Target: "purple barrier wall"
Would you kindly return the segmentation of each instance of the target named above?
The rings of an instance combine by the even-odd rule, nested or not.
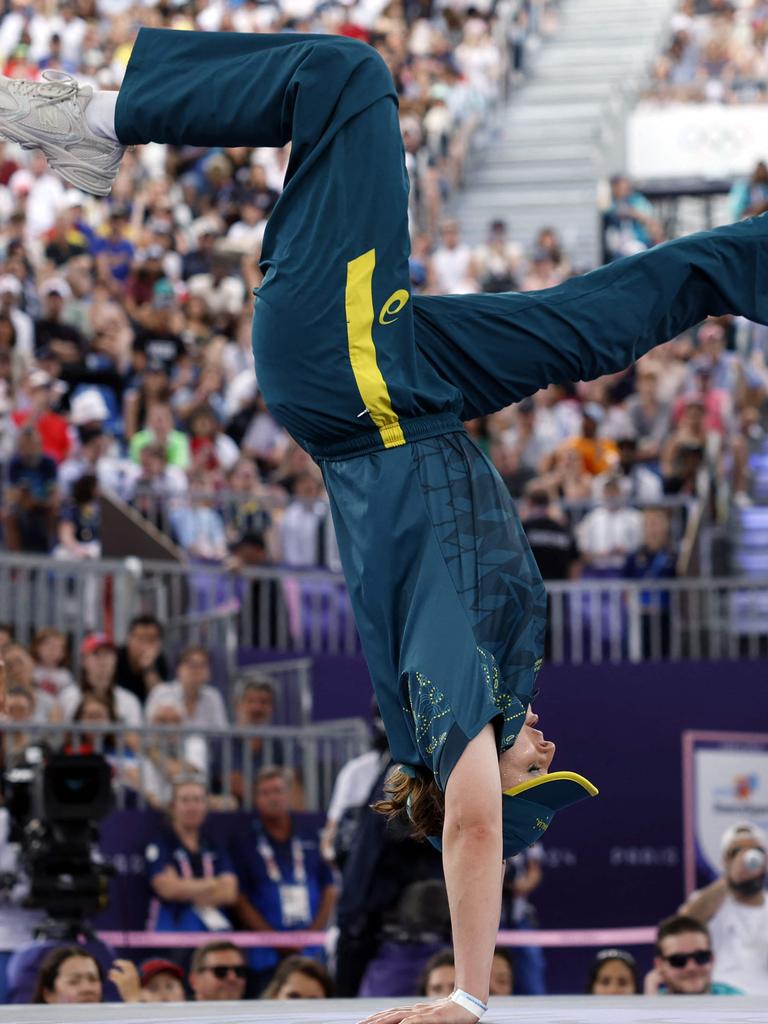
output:
[[[766,662],[732,662],[544,667],[541,674],[541,695],[536,706],[545,735],[558,745],[554,767],[578,771],[600,788],[600,797],[560,814],[545,837],[545,879],[534,899],[541,927],[552,928],[653,925],[676,910],[683,899],[681,737],[685,729],[753,730],[767,719]],[[315,660],[315,716],[320,719],[368,714],[371,690],[363,659],[321,656]],[[587,949],[547,953],[551,991],[580,991],[591,955]],[[138,851],[143,847],[132,824],[129,833],[116,821],[107,823],[109,851]],[[642,966],[650,966],[650,950],[640,950]]]

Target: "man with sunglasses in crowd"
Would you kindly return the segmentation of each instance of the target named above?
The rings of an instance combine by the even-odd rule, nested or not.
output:
[[[658,927],[654,968],[645,979],[645,994],[702,995],[741,995],[740,990],[721,982],[713,981],[714,958],[708,928],[691,917],[680,915],[665,919]]]
[[[220,940],[209,942],[197,948],[192,957],[189,976],[189,983],[196,1001],[228,1001],[244,999],[248,975],[248,970],[243,952],[232,942]]]
[[[768,879],[768,836],[756,825],[746,821],[729,828],[723,835],[721,841],[723,872],[719,878],[689,896],[681,911],[708,927],[717,959],[716,977],[749,995],[768,995],[768,899],[765,892]]]

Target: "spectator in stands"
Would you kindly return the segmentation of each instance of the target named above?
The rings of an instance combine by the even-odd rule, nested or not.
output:
[[[625,175],[616,175],[611,178],[611,202],[604,214],[604,235],[607,261],[636,253],[648,248],[655,242],[660,240],[658,223],[654,217],[652,205],[633,185]]]
[[[340,769],[335,781],[321,837],[321,850],[325,859],[341,871],[351,848],[363,808],[368,806],[374,785],[390,759],[388,741],[378,705],[374,697],[372,705],[371,749],[345,763]]]
[[[228,552],[224,521],[216,506],[215,496],[208,490],[209,483],[205,474],[196,469],[189,473],[190,492],[186,501],[178,504],[171,510],[171,520],[174,533],[179,543],[193,559],[205,562],[223,562]]]
[[[69,499],[72,488],[76,481],[87,475],[91,475],[100,479],[100,464],[109,450],[111,439],[99,423],[94,426],[77,427],[78,449],[60,464],[58,470],[58,484],[63,497]]]
[[[118,959],[114,962],[108,976],[118,990],[123,1002],[130,1003],[184,1002],[187,996],[184,987],[184,972],[181,966],[168,959],[154,958],[143,962],[139,970],[131,960]]]
[[[53,459],[43,453],[39,436],[34,427],[26,427],[19,432],[16,448],[8,463],[7,478],[3,504],[3,537],[5,547],[13,552],[49,552],[55,527],[58,504],[58,494],[56,484],[56,465]]]
[[[67,686],[75,684],[69,667],[68,646],[68,639],[65,633],[55,628],[45,627],[36,631],[31,647],[31,653],[35,661],[34,678],[35,686],[41,691],[56,699]]]
[[[316,833],[304,827],[294,818],[291,808],[291,782],[282,768],[265,766],[259,771],[254,786],[254,804],[259,817],[251,822],[251,829],[238,840],[234,856],[241,890],[236,907],[236,915],[242,927],[258,931],[322,930],[328,925],[336,899],[336,890],[330,870],[321,856]],[[277,952],[269,949],[253,949],[250,956],[251,965],[264,982],[277,962]]]
[[[637,363],[635,377],[636,391],[628,397],[625,403],[625,411],[638,439],[637,456],[641,461],[655,462],[658,458],[662,443],[668,432],[670,424],[670,410],[668,405],[660,400],[659,385],[660,363],[644,358]]]
[[[521,466],[534,474],[538,473],[546,456],[550,454],[555,444],[544,424],[544,418],[532,398],[528,398],[511,407],[512,421],[506,428],[501,436],[503,441],[518,453]]]
[[[289,631],[289,612],[280,577],[255,576],[239,582],[241,598],[246,608],[251,608],[250,634],[254,639],[255,645],[263,649],[278,648],[285,644]],[[270,558],[267,542],[262,534],[247,532],[240,537],[233,549],[227,566],[234,572],[251,569],[267,568],[275,564]]]
[[[556,286],[562,282],[561,271],[556,264],[549,249],[537,248],[532,252],[528,261],[527,269],[522,279],[520,290],[524,292],[540,290]]]
[[[116,684],[131,692],[142,702],[155,686],[169,679],[168,663],[163,652],[163,627],[155,616],[146,614],[134,617],[129,624],[125,644],[118,648],[115,675]]]
[[[490,458],[512,497],[517,499],[521,497],[527,484],[537,476],[535,472],[522,464],[519,450],[499,439],[494,438],[491,442],[488,453]]]
[[[35,661],[25,648],[19,644],[11,643],[3,650],[8,687],[19,687],[29,692],[32,696],[34,704],[34,722],[39,723],[58,720],[59,714],[56,700],[37,687],[35,683]]]
[[[659,501],[662,496],[662,481],[658,475],[639,462],[638,457],[638,439],[633,430],[625,429],[618,434],[615,440],[618,451],[618,463],[615,468],[595,477],[592,490],[595,501],[603,500],[605,483],[612,477],[618,479],[621,494],[625,501],[643,504]]]
[[[461,240],[459,224],[454,220],[448,220],[443,223],[440,232],[441,242],[432,255],[431,265],[437,291],[442,294],[452,294],[472,292],[479,290],[474,278],[473,258],[470,247]]]
[[[261,998],[278,1000],[293,999],[324,999],[333,997],[333,982],[327,969],[320,963],[312,958],[300,956],[289,956],[279,964],[270,983],[262,994]]]
[[[498,947],[494,952],[491,968],[489,995],[504,996],[512,996],[515,986],[515,978],[512,960],[508,952]]]
[[[668,512],[662,508],[648,508],[643,511],[643,540],[639,548],[628,556],[623,571],[624,577],[631,579],[674,579],[677,574],[677,557],[670,540],[670,521]],[[670,592],[666,590],[649,590],[640,592],[639,598],[642,618],[643,648],[646,656],[665,657],[669,654],[671,635],[670,610]]]
[[[147,714],[151,716],[157,703],[167,695],[176,697],[184,711],[184,724],[208,728],[223,729],[229,724],[223,699],[218,689],[210,684],[211,676],[210,655],[204,647],[192,646],[183,651],[177,663],[176,680],[169,683],[158,684],[152,691],[146,704]]]
[[[59,543],[54,552],[55,557],[79,561],[100,559],[101,555],[101,517],[98,499],[98,482],[96,476],[90,474],[82,477],[73,483],[70,500],[64,503],[61,509],[58,532]]]
[[[137,765],[133,784],[135,789],[141,789],[150,806],[158,810],[167,810],[173,795],[174,778],[192,775],[205,780],[208,764],[208,756],[206,742],[202,736],[171,734],[157,734],[149,740],[144,750],[141,765]],[[148,709],[147,724],[168,729],[184,725],[185,717],[183,705],[179,696],[161,688]]]
[[[548,253],[551,262],[554,266],[561,281],[566,279],[571,273],[571,267],[569,259],[563,248],[561,239],[556,229],[550,226],[540,228],[535,241],[535,249]]]
[[[183,469],[188,468],[190,461],[189,440],[185,434],[174,428],[173,415],[170,405],[161,401],[156,401],[149,408],[144,429],[137,432],[131,439],[129,449],[132,460],[138,464],[141,449],[150,444],[161,445],[165,451],[168,464]]]
[[[52,277],[43,282],[40,288],[43,315],[35,320],[35,349],[36,355],[45,350],[49,350],[56,354],[64,366],[79,364],[85,347],[84,339],[80,331],[65,319],[65,304],[71,297],[71,290],[65,279],[58,277]]]
[[[455,962],[453,949],[447,949],[438,952],[429,959],[423,969],[416,994],[428,998],[445,998],[450,996],[455,989]]]
[[[473,257],[473,266],[475,275],[483,292],[494,293],[518,290],[519,281],[518,275],[522,254],[521,246],[509,240],[506,221],[498,219],[491,222],[486,242],[475,250]]]
[[[543,850],[539,842],[507,861],[502,887],[501,927],[524,931],[536,927],[537,920],[536,909],[528,898],[541,884],[543,877],[542,863],[543,859]],[[543,951],[537,946],[529,945],[516,948],[516,995],[546,995],[545,962]]]
[[[601,950],[597,953],[589,971],[586,989],[587,994],[602,995],[633,995],[642,992],[636,960],[632,955],[621,949],[609,948]]]
[[[106,699],[93,693],[86,693],[80,701],[72,717],[73,726],[99,725],[110,725],[118,721],[111,706]],[[117,767],[113,758],[116,746],[114,734],[97,732],[78,732],[74,731],[66,736],[64,746],[70,752],[90,752],[96,749],[113,762],[113,767]]]
[[[227,788],[237,800],[243,809],[251,809],[254,795],[245,792],[246,762],[250,761],[250,777],[252,784],[260,769],[266,765],[284,766],[285,752],[281,741],[272,739],[265,741],[261,736],[234,742],[230,760],[230,774]],[[234,711],[235,715],[235,726],[241,728],[254,728],[271,725],[274,712],[275,693],[272,681],[267,676],[249,675],[238,682],[235,689]]]
[[[680,912],[695,919],[703,927],[708,925],[712,939],[712,948],[717,958],[714,975],[718,982],[726,983],[750,995],[768,995],[768,900],[766,893],[768,838],[761,828],[745,821],[724,832],[721,843],[724,871],[720,878],[689,896]]]
[[[712,481],[712,469],[716,465],[720,447],[718,439],[707,433],[705,426],[705,408],[698,395],[688,395],[678,426],[667,438],[660,453],[660,467],[663,477],[665,493],[705,498],[709,495]]]
[[[273,530],[273,519],[269,507],[269,493],[261,481],[255,463],[252,459],[242,456],[235,462],[227,476],[228,493],[223,512],[228,543],[233,547],[247,534],[258,534],[266,540],[271,537]]]
[[[559,455],[570,449],[577,451],[581,457],[584,471],[593,477],[617,468],[618,462],[618,452],[615,444],[612,440],[598,436],[600,426],[605,420],[605,409],[598,402],[589,402],[583,407],[581,435],[569,438],[558,447],[554,455]]]
[[[622,496],[620,477],[613,475],[604,483],[603,494],[604,504],[593,509],[586,514],[576,528],[578,546],[583,558],[585,574],[619,576],[623,570],[627,557],[638,549],[642,541],[642,514],[636,509],[627,506]]]
[[[560,510],[551,503],[549,495],[539,482],[532,482],[526,490],[525,501],[521,510],[521,521],[543,580],[574,579],[580,575],[580,555],[574,534]]]
[[[90,953],[78,946],[62,946],[53,949],[46,955],[39,968],[33,1000],[35,1004],[72,1004],[101,1003],[104,980],[100,964]]]
[[[177,499],[186,494],[188,487],[187,474],[179,466],[169,465],[165,448],[160,444],[148,444],[140,450],[138,466],[132,467],[134,471],[129,478],[126,497],[138,512],[160,529],[169,533],[169,513],[173,508]]]
[[[298,474],[294,480],[293,497],[280,522],[280,535],[283,561],[289,566],[302,567],[323,566],[327,564],[327,550],[329,531],[329,508],[321,481],[314,472],[307,470]]]
[[[768,210],[768,164],[761,159],[756,165],[749,180],[737,180],[733,185],[729,194],[730,220],[734,221],[758,215]]]
[[[56,381],[43,369],[33,369],[25,381],[25,388],[28,404],[23,408],[17,409],[12,416],[13,426],[19,430],[27,426],[34,429],[40,439],[44,455],[52,459],[58,464],[65,460],[70,451],[71,441],[66,419],[53,410],[57,400]]]
[[[232,1001],[244,999],[249,971],[244,953],[233,942],[221,940],[209,942],[197,948],[192,957],[189,974],[189,983],[196,1001]]]
[[[5,717],[7,721],[15,726],[33,722],[35,717],[36,701],[34,691],[21,686],[13,685],[8,688],[5,703]],[[24,763],[24,752],[30,740],[30,734],[22,732],[14,732],[2,735],[0,751],[0,763],[4,772],[16,766],[17,763]]]
[[[0,315],[10,321],[13,332],[7,332],[14,359],[14,378],[18,379],[29,369],[34,353],[34,326],[31,317],[19,305],[22,298],[22,285],[18,277],[11,274],[1,274],[0,279]]]
[[[211,479],[218,483],[224,474],[233,468],[239,457],[239,450],[233,439],[222,432],[216,415],[210,406],[202,405],[195,409],[188,417],[188,427],[190,434],[191,463],[196,468],[207,474],[215,474]]]
[[[644,987],[645,994],[702,995],[739,995],[741,991],[729,984],[713,981],[713,972],[715,961],[709,932],[706,925],[690,916],[678,915],[666,919],[658,926],[654,967],[645,978]]]
[[[127,281],[135,252],[133,244],[128,238],[129,224],[129,211],[125,206],[116,204],[110,210],[107,230],[95,243],[93,250],[100,278],[107,281],[111,279],[123,283]]]
[[[193,776],[180,776],[175,781],[169,810],[171,826],[146,846],[145,855],[149,884],[155,898],[150,911],[150,928],[159,931],[183,931],[204,932],[228,930],[232,927],[227,911],[238,900],[238,882],[228,855],[220,846],[207,838],[203,830],[207,812],[207,791],[203,782]]]
[[[117,655],[115,645],[109,636],[103,633],[93,633],[83,640],[80,650],[81,667],[79,685],[67,687],[59,696],[59,706],[62,717],[66,722],[71,720],[83,696],[93,692],[107,701],[116,720],[132,728],[140,727],[143,720],[141,704],[135,695],[117,685],[115,678]]]
[[[12,623],[2,622],[0,625],[0,654],[4,654],[7,647],[15,642],[15,628]]]

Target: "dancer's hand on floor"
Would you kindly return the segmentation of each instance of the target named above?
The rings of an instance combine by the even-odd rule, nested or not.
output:
[[[434,1002],[424,1002],[405,1007],[394,1008],[374,1014],[362,1020],[359,1024],[475,1024],[479,1020],[478,1016],[463,1008],[447,998]]]

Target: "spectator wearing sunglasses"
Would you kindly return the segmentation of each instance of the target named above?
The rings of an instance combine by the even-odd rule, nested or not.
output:
[[[196,1001],[227,1001],[240,1000],[244,998],[248,974],[248,970],[243,952],[232,942],[221,940],[207,943],[197,948],[193,954],[189,975],[189,983]]]
[[[646,976],[644,990],[646,994],[701,995],[739,995],[741,991],[725,983],[713,981],[714,958],[708,928],[692,917],[678,915],[663,920],[658,928],[654,969]]]
[[[741,822],[729,828],[721,838],[723,869],[721,876],[703,888],[691,894],[681,911],[708,926],[712,939],[712,947],[717,959],[715,977],[750,995],[768,995],[768,897],[765,892],[768,881],[768,837],[764,831],[750,822]]]

